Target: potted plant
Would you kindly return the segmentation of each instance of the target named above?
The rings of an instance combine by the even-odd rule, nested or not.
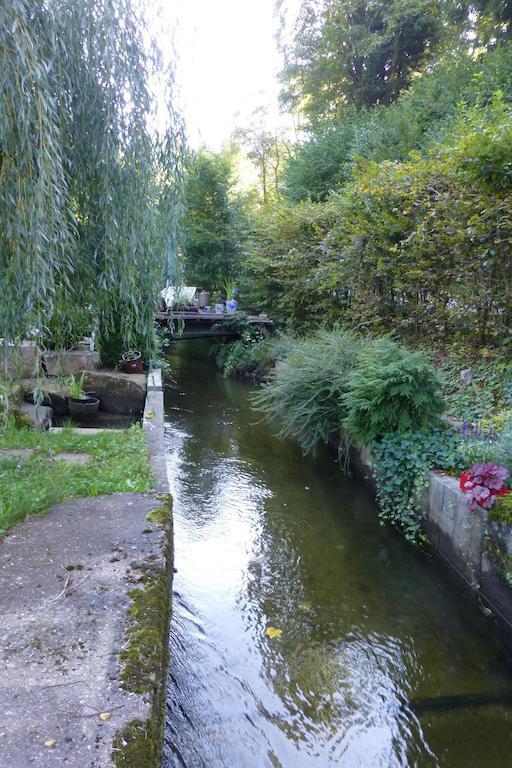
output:
[[[84,384],[85,372],[81,376],[78,380],[72,374],[67,381],[69,390],[68,403],[68,408],[71,415],[80,419],[94,416],[98,410],[100,402],[93,392],[84,392],[83,386]]]
[[[143,362],[141,353],[137,350],[129,350],[122,355],[121,364],[121,370],[126,373],[138,374],[143,372]]]
[[[215,313],[218,314],[223,314],[225,310],[225,306],[223,302],[222,303],[222,298],[220,292],[216,292],[213,297],[213,299],[215,306]]]
[[[226,309],[228,313],[233,313],[237,311],[238,307],[238,302],[236,298],[238,292],[234,282],[229,280],[224,283],[224,288],[226,296]]]

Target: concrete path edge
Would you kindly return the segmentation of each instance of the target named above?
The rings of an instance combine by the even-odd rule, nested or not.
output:
[[[0,543],[0,701],[0,768],[54,768],[161,768],[169,651],[173,566],[172,505],[165,461],[163,390],[158,376],[148,391],[143,425],[155,478],[155,491],[144,494],[125,493],[68,500],[47,511],[46,515],[24,521]]]

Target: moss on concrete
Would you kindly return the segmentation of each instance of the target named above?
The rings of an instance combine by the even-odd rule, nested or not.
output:
[[[120,656],[123,666],[120,682],[126,690],[136,693],[149,695],[151,699],[151,715],[147,722],[132,721],[116,736],[113,744],[112,759],[115,766],[129,768],[159,768],[162,750],[168,664],[169,660],[168,643],[171,612],[172,553],[172,496],[163,497],[162,505],[149,513],[147,519],[163,528],[162,552],[163,561],[146,563],[141,569],[144,575],[142,586],[129,592],[132,602],[128,612],[128,625],[125,638],[125,648]]]
[[[496,498],[494,507],[489,512],[491,518],[497,521],[512,524],[512,493]]]
[[[146,517],[147,521],[162,527],[164,527],[169,524],[172,510],[172,497],[169,495],[164,495],[161,497],[164,503],[161,506],[156,508],[148,513]]]
[[[134,720],[128,723],[123,730],[116,735],[113,742],[112,759],[116,767],[135,768],[157,768],[161,761],[160,731],[156,728],[152,717],[151,720],[145,723],[139,720]]]
[[[497,570],[508,586],[512,587],[512,554],[509,553],[506,541],[499,533],[499,529],[495,529],[492,533],[487,535],[485,545],[485,551],[488,557],[494,564]],[[503,522],[502,517],[499,522]]]
[[[128,596],[133,600],[129,610],[129,626],[127,647],[121,654],[121,659],[124,665],[122,676],[123,687],[133,692],[144,693],[152,691],[163,662],[167,663],[167,658],[162,659],[162,639],[168,627],[169,591],[168,574],[163,570],[148,566],[141,568],[144,575],[144,588],[132,590]]]

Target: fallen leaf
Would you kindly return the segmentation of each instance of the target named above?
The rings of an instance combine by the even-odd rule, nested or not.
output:
[[[49,748],[52,748],[56,746],[56,739],[50,739],[46,741],[45,742],[45,746]]]
[[[101,720],[106,721],[111,719],[112,715],[112,713],[110,712],[101,712],[99,716]]]
[[[144,574],[140,571],[135,570],[131,570],[127,572],[127,577],[130,582],[132,582],[136,583],[142,581],[144,577]]]
[[[153,412],[150,410],[148,410],[145,415],[145,418],[148,419],[152,419],[153,417]]]
[[[264,633],[267,636],[272,639],[275,638],[280,637],[282,633],[282,630],[271,626],[267,627]]]

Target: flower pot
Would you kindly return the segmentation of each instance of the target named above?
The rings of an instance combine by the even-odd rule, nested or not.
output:
[[[70,415],[74,416],[79,419],[88,418],[93,417],[98,411],[100,402],[98,398],[89,393],[82,398],[68,398],[68,406]]]
[[[203,312],[207,314],[210,314],[212,309],[213,308],[209,305],[205,305],[203,309]]]
[[[122,358],[121,370],[126,373],[139,374],[143,373],[143,365],[142,356],[140,352],[136,351],[131,351],[124,354]]]
[[[208,293],[205,291],[201,291],[198,295],[198,307],[204,309],[209,305],[210,298]]]
[[[238,303],[236,299],[231,299],[226,302],[226,309],[228,313],[233,313],[237,311],[238,307]]]
[[[215,305],[215,313],[218,314],[224,314],[225,308],[225,307],[223,303],[219,303]]]

